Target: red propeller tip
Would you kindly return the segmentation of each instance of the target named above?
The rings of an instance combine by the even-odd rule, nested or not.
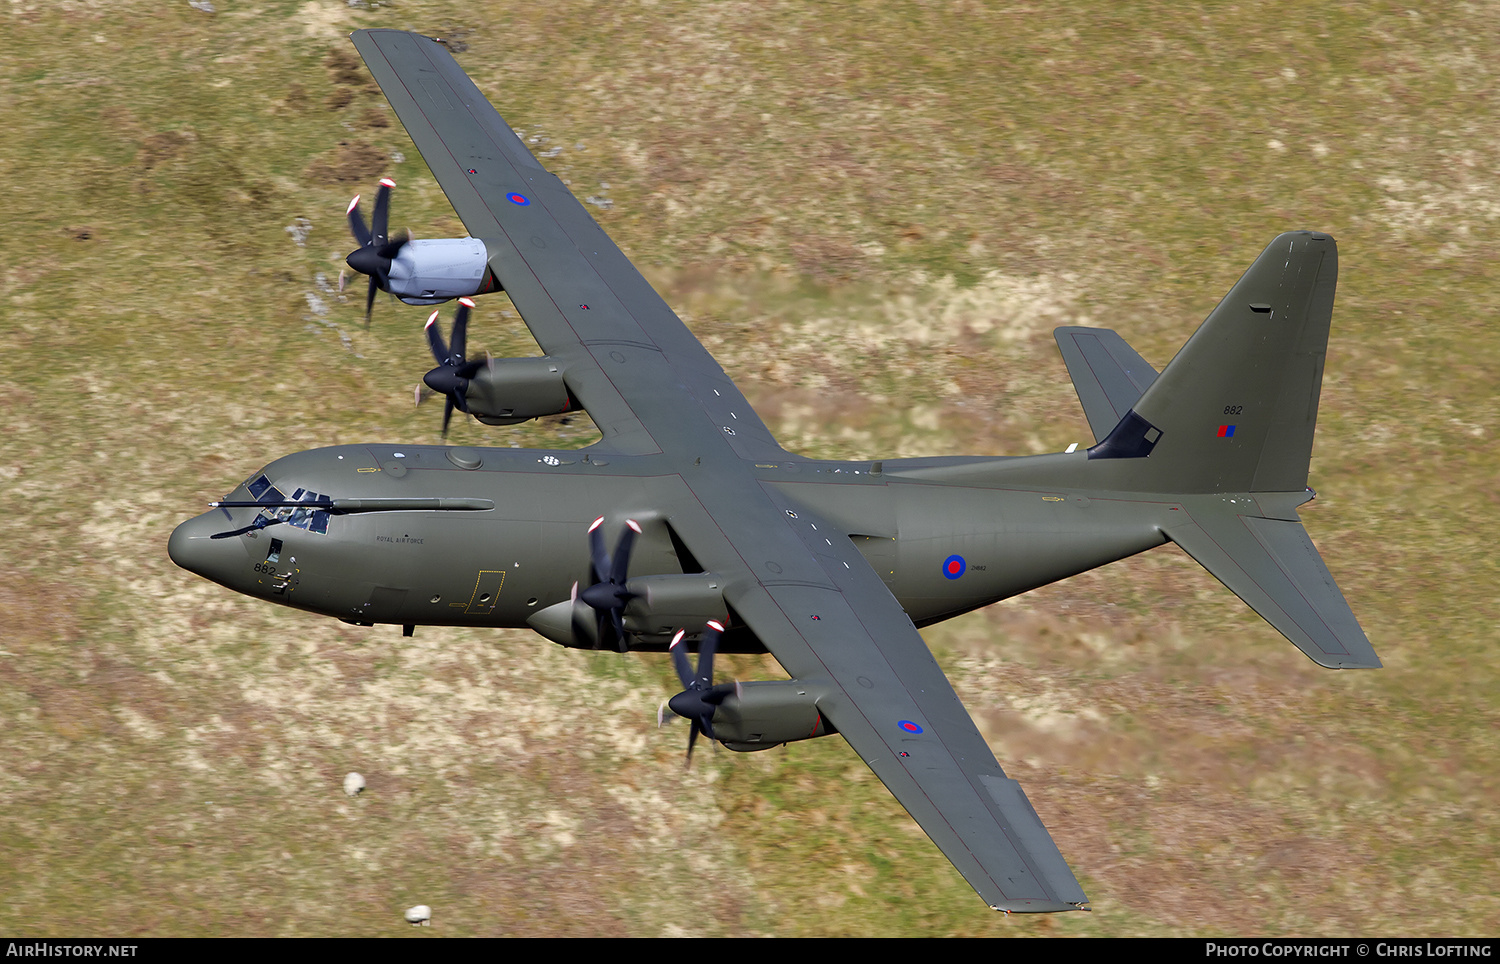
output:
[[[389,188],[394,188],[396,185],[393,179],[387,178],[381,178],[380,185]]]
[[[604,522],[604,517],[599,517],[591,524],[588,530],[591,533],[599,527]]]
[[[473,308],[475,307],[475,303],[472,299],[465,297],[458,298],[460,304],[466,307]]]
[[[425,324],[424,328],[432,326],[438,318],[440,313],[438,310],[434,310],[430,315]]]
[[[711,620],[706,624],[711,628],[722,633],[724,630],[724,626],[717,621]]]
[[[673,648],[681,642],[685,635],[685,630],[680,629],[673,638],[669,648]]]
[[[634,520],[627,520],[627,524],[632,530],[638,534],[642,532],[640,525]]]
[[[360,200],[361,195],[356,195],[349,204],[346,210],[346,214],[352,212],[357,206]]]

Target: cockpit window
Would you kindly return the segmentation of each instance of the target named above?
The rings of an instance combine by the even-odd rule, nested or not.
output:
[[[307,502],[331,505],[331,497],[298,487],[288,497],[263,474],[246,483],[251,495],[258,502],[269,504],[260,515],[265,518],[280,518],[285,524],[319,534],[328,534],[329,513],[325,510],[302,507],[271,507],[270,504],[285,502]]]

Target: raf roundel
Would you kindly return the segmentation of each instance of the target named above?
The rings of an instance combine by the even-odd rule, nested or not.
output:
[[[966,571],[966,562],[962,556],[956,554],[948,557],[942,564],[942,571],[944,576],[951,580],[955,580],[961,577]]]
[[[899,726],[908,733],[919,734],[923,733],[923,728],[918,724],[912,721],[906,720],[898,721]]]
[[[522,194],[513,192],[507,195],[508,199],[513,203],[519,206],[526,206],[530,204],[530,202],[528,198]]]

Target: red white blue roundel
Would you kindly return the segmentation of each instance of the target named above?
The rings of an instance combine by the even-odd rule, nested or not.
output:
[[[524,206],[529,205],[530,201],[527,197],[519,193],[513,192],[507,195],[508,198],[511,202],[520,206]]]
[[[906,720],[898,721],[898,725],[907,732],[915,734],[919,734],[923,732],[923,728],[918,724],[912,721]]]
[[[955,554],[948,557],[942,564],[942,571],[944,576],[951,580],[955,580],[961,577],[966,571],[966,562],[961,555]]]

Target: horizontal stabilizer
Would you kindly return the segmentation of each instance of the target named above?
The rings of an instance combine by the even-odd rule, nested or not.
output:
[[[1082,327],[1059,327],[1053,332],[1096,441],[1102,441],[1132,407],[1159,374],[1113,330]]]
[[[1319,665],[1331,668],[1379,668],[1382,664],[1301,522],[1239,514],[1240,507],[1254,512],[1249,496],[1230,498],[1213,496],[1183,500],[1189,518],[1165,531],[1170,538]]]

